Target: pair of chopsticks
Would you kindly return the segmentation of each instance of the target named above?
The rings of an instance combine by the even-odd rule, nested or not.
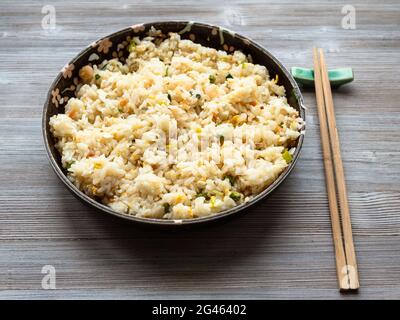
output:
[[[332,94],[326,65],[323,50],[314,48],[313,52],[314,64],[314,74],[316,95],[320,125],[320,131],[325,170],[326,182],[335,250],[337,274],[340,290],[357,290],[359,287],[358,272],[353,240],[350,215],[348,203],[344,173],[336,124]],[[339,209],[337,200],[339,198]]]

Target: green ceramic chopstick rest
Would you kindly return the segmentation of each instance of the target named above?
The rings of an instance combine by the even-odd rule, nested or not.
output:
[[[340,68],[338,69],[328,70],[328,75],[330,83],[332,87],[338,87],[345,84],[354,81],[354,74],[352,68]],[[312,69],[297,67],[291,67],[291,73],[292,75],[298,83],[304,86],[309,87],[314,87],[314,70]]]

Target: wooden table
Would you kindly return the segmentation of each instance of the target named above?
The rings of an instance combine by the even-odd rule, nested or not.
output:
[[[0,7],[0,298],[188,298],[192,299],[215,298],[341,298],[345,299],[372,298],[400,298],[400,71],[400,6],[398,1],[350,1],[356,10],[356,30],[342,29],[342,9],[349,1],[240,1],[109,1],[30,1],[18,2],[2,0]],[[358,294],[341,295],[337,289],[333,248],[315,101],[313,90],[303,90],[305,101],[308,106],[306,139],[301,158],[292,174],[271,197],[242,217],[225,224],[187,232],[164,232],[139,229],[131,224],[96,212],[77,201],[60,182],[51,169],[44,150],[41,132],[41,110],[48,88],[60,68],[89,43],[102,36],[136,23],[169,19],[196,20],[222,25],[252,38],[266,47],[287,66],[312,67],[312,47],[316,45],[324,47],[330,68],[346,66],[354,67],[355,82],[334,92],[334,97],[347,181],[360,274],[361,288]],[[56,10],[56,30],[42,29],[42,5],[51,4]],[[42,290],[43,265],[53,265],[56,271],[56,290]]]

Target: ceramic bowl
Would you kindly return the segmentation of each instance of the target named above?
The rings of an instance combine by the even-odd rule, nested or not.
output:
[[[52,84],[45,102],[42,117],[42,125],[45,147],[52,167],[57,175],[70,191],[79,199],[100,211],[138,223],[150,225],[164,226],[166,227],[196,225],[212,222],[245,213],[247,208],[265,198],[279,186],[288,176],[296,164],[303,143],[304,133],[298,138],[293,160],[277,180],[250,201],[214,215],[205,217],[186,220],[170,220],[142,218],[116,212],[107,206],[81,192],[67,177],[66,170],[62,167],[60,154],[55,147],[55,142],[49,128],[49,119],[54,115],[64,112],[64,107],[69,99],[74,96],[75,89],[79,83],[79,69],[88,64],[100,64],[104,59],[119,58],[122,62],[128,57],[128,44],[131,38],[137,36],[142,37],[146,36],[151,27],[161,31],[164,35],[170,32],[178,32],[183,39],[189,39],[204,46],[226,51],[230,53],[238,49],[247,55],[251,55],[253,62],[265,66],[269,71],[271,77],[274,78],[278,74],[279,84],[284,86],[289,104],[299,111],[300,116],[305,120],[305,110],[301,93],[295,81],[285,67],[270,53],[260,45],[249,39],[225,28],[202,23],[183,21],[167,21],[165,22],[154,22],[134,25],[105,37],[91,44],[77,55],[74,59],[64,66]]]

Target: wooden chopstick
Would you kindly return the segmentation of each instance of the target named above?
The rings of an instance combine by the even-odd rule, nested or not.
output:
[[[343,167],[340,155],[340,151],[339,142],[334,115],[332,95],[322,50],[314,49],[313,53],[314,61],[314,74],[316,95],[320,125],[320,131],[324,161],[325,174],[330,212],[335,253],[337,274],[340,290],[353,290],[359,287],[357,267],[351,230],[351,224],[346,192]],[[338,190],[341,211],[345,212],[346,217],[341,219],[338,207],[336,193],[336,187]],[[345,219],[347,223],[343,223]],[[342,230],[345,235],[342,234]]]
[[[354,290],[359,288],[358,272],[352,232],[351,221],[346,189],[346,185],[340,149],[339,138],[336,125],[334,107],[331,89],[326,65],[323,50],[319,48],[319,61],[321,70],[322,84],[324,96],[326,113],[329,131],[330,145],[332,149],[334,166],[336,181],[336,185],[339,201],[345,252],[347,267],[347,277],[350,289]]]
[[[337,203],[334,178],[334,174],[330,147],[329,136],[325,111],[324,95],[323,92],[319,58],[317,49],[315,47],[313,52],[314,64],[314,71],[315,87],[319,119],[320,123],[320,131],[323,155],[326,183],[330,213],[334,246],[335,250],[336,267],[339,286],[341,290],[348,290],[349,288],[348,282],[341,280],[343,276],[342,272],[346,267],[346,261],[343,244],[339,213]]]

